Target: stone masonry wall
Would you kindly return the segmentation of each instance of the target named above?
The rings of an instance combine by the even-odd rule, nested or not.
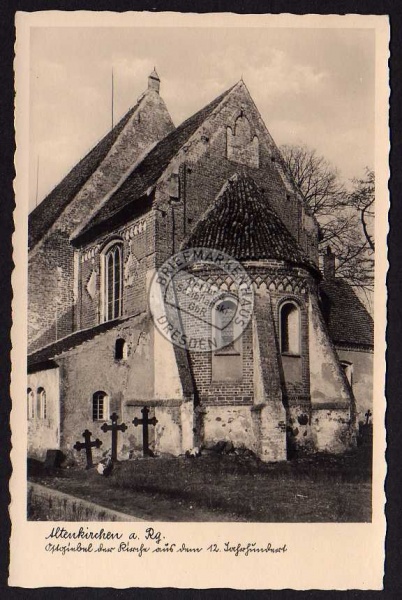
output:
[[[309,301],[309,322],[310,382],[312,413],[312,435],[316,449],[332,452],[339,452],[344,451],[355,444],[356,423],[355,410],[355,400],[325,326],[315,295],[311,293]]]
[[[373,352],[356,349],[336,348],[337,353],[341,361],[346,361],[352,364],[353,371],[352,378],[352,383],[353,393],[356,400],[356,414],[358,422],[365,422],[365,413],[369,410],[373,412]]]
[[[59,368],[52,368],[28,375],[28,380],[27,384],[34,394],[34,418],[28,417],[28,455],[40,459],[44,459],[47,449],[58,449],[60,444],[60,417],[59,394]],[[38,388],[44,388],[46,395],[46,418],[41,418],[37,392]]]
[[[94,451],[94,455],[99,457],[104,451],[111,448],[111,433],[102,433],[101,426],[114,410],[119,416],[119,423],[128,417],[141,416],[139,409],[134,415],[132,407],[126,410],[126,403],[137,401],[141,407],[154,396],[153,329],[153,324],[145,317],[128,320],[105,333],[99,335],[75,348],[57,359],[62,374],[60,400],[62,416],[61,447],[63,451],[71,450],[76,440],[81,440],[82,432],[87,428],[97,437],[103,441],[103,445],[99,451]],[[92,410],[93,393],[101,390],[107,394],[109,402],[106,418],[99,421],[93,421]],[[127,342],[127,358],[119,360],[115,358],[115,342],[119,337]],[[127,443],[130,433],[119,435],[119,450]],[[134,435],[134,426],[129,422],[131,435]],[[75,458],[78,458],[78,453],[74,452]]]
[[[146,405],[150,411],[149,418],[155,416],[158,421],[156,427],[149,426],[150,447],[156,451],[180,454],[193,446],[193,399],[184,397],[175,358],[174,347],[157,332],[149,315],[144,315],[124,320],[111,329],[96,336],[55,359],[60,364],[61,380],[60,401],[62,425],[61,436],[61,449],[65,452],[72,452],[76,460],[84,461],[84,455],[72,450],[74,443],[82,438],[82,432],[87,428],[103,442],[102,448],[94,451],[95,460],[111,447],[111,434],[102,432],[101,427],[113,411],[119,415],[119,422],[125,422],[129,429],[118,436],[118,446],[119,456],[128,458],[130,451],[142,452],[142,426],[135,427],[132,423],[133,417],[142,418],[141,409]],[[93,421],[92,402],[94,393],[99,391],[106,392],[108,400],[108,407],[103,419]],[[124,339],[127,345],[124,356],[121,360],[115,357],[116,339]]]

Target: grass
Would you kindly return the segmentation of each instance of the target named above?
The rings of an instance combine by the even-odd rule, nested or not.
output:
[[[174,459],[170,458],[138,459],[118,463],[109,477],[102,477],[95,470],[85,471],[77,469],[62,470],[46,475],[38,469],[32,480],[113,509],[147,519],[156,520],[195,521],[318,522],[367,522],[371,520],[371,457],[365,448],[341,457],[324,455],[279,463],[264,463],[253,457],[211,454],[192,459],[182,457]]]

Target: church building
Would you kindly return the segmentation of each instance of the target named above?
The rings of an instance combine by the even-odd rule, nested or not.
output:
[[[355,447],[358,424],[372,405],[373,321],[347,282],[335,276],[335,257],[330,250],[320,259],[318,253],[319,227],[283,164],[283,159],[242,79],[176,128],[160,94],[160,79],[155,70],[149,75],[148,88],[115,127],[79,162],[29,216],[28,367],[27,406],[29,455],[42,459],[50,448],[80,458],[73,448],[86,428],[104,443],[94,457],[110,447],[110,434],[100,429],[113,412],[128,428],[118,436],[118,458],[127,458],[142,450],[143,430],[132,423],[147,409],[154,424],[149,427],[149,444],[154,454],[178,456],[196,447],[209,447],[223,440],[252,451],[264,461],[280,461],[309,452],[341,453]],[[225,253],[241,265],[251,282],[254,300],[252,317],[236,339],[228,329],[224,348],[196,351],[173,344],[156,328],[149,304],[149,290],[158,270],[172,255],[195,247]],[[216,271],[201,268],[196,272],[205,282],[226,294],[231,284]]]

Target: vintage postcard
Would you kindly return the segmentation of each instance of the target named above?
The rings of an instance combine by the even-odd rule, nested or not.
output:
[[[320,16],[146,13],[49,12],[16,14],[16,193],[13,291],[11,545],[10,585],[26,587],[58,586],[271,589],[382,589],[384,557],[385,400],[384,395],[388,188],[388,19],[384,16]]]

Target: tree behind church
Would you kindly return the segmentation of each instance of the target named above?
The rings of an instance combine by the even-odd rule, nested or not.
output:
[[[281,150],[287,168],[303,196],[308,207],[317,219],[320,226],[321,234],[319,245],[320,253],[324,253],[328,245],[337,256],[336,275],[346,279],[364,301],[367,306],[371,307],[374,278],[374,243],[373,228],[374,206],[374,172],[367,168],[363,179],[352,179],[352,188],[348,189],[341,179],[337,170],[324,158],[306,146],[290,145],[282,145]]]

